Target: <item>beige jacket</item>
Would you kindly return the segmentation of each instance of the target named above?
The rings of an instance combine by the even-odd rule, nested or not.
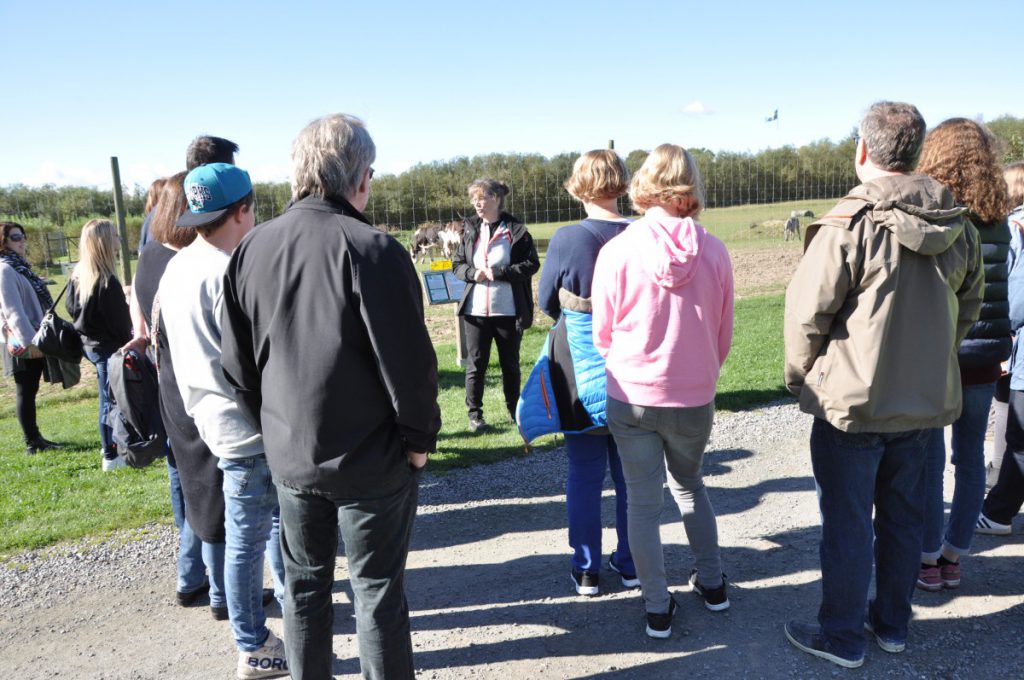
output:
[[[830,212],[807,228],[804,255],[787,290],[785,309],[786,386],[799,398],[801,409],[846,432],[898,432],[944,426],[954,421],[961,411],[961,390],[956,348],[980,313],[984,283],[978,234],[945,186],[921,174],[882,177],[858,186]]]

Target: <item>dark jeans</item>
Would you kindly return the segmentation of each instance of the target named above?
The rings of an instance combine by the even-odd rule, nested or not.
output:
[[[405,567],[417,504],[419,475],[413,474],[404,488],[386,497],[355,500],[339,498],[279,486],[281,551],[285,567],[284,636],[292,679],[320,679],[332,678],[332,651],[333,617],[332,591],[339,527],[344,541],[352,592],[362,673],[365,678],[412,679],[414,675],[408,606],[404,587]]]
[[[23,369],[12,374],[16,387],[16,415],[23,432],[26,444],[40,436],[36,416],[36,400],[44,365],[44,359],[22,360]]]
[[[871,605],[870,617],[876,633],[887,639],[906,640],[911,611],[911,600],[919,568],[924,518],[924,468],[929,430],[919,430],[896,433],[845,433],[816,417],[812,427],[810,445],[813,471],[818,490],[822,524],[820,554],[822,577],[822,601],[818,615],[821,631],[833,650],[849,658],[863,657],[866,645],[864,626],[873,555],[877,595]],[[876,514],[872,525],[872,507]]]
[[[1011,524],[1013,519],[1024,504],[1024,392],[1011,390],[1010,394],[1006,430],[1006,455],[1000,468],[998,480],[985,499],[982,510],[983,514],[990,519],[1001,524]]]
[[[463,316],[468,363],[465,382],[466,388],[466,403],[469,414],[482,415],[485,372],[489,363],[492,340],[496,343],[502,375],[505,402],[508,412],[514,413],[519,399],[521,382],[520,363],[520,351],[521,333],[517,330],[515,317],[480,317],[467,315]]]
[[[105,353],[84,349],[84,355],[96,367],[99,393],[99,406],[98,423],[102,449],[105,458],[115,458],[117,454],[113,441],[112,427],[107,423],[110,405],[108,372],[107,361],[111,355]]]

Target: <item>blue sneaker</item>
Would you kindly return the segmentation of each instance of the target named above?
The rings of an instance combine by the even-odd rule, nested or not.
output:
[[[884,637],[876,632],[870,619],[870,613],[865,619],[864,625],[865,631],[872,635],[880,648],[885,652],[895,654],[905,651],[906,645],[906,641],[893,638]]]
[[[857,657],[844,656],[831,650],[828,642],[821,634],[820,626],[816,624],[809,624],[792,621],[785,625],[785,634],[789,641],[800,650],[817,657],[825,659],[845,668],[858,668],[864,663],[864,654]]]

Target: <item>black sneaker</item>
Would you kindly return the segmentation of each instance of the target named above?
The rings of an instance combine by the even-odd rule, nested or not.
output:
[[[210,608],[212,617],[216,620],[221,621],[229,619],[229,613],[226,604],[223,606],[219,606],[211,605]],[[267,588],[263,588],[262,605],[265,607],[272,603],[275,599],[273,589]]]
[[[26,453],[29,455],[33,455],[41,451],[61,448],[60,444],[47,440],[40,435],[26,442]]]
[[[181,591],[176,591],[176,600],[178,604],[183,607],[190,607],[194,605],[198,599],[208,592],[209,588],[209,583],[205,583],[198,588],[192,591],[183,592]]]
[[[665,613],[646,613],[646,634],[650,637],[658,639],[666,639],[671,636],[672,622],[677,606],[674,598],[670,596],[669,610]]]
[[[612,551],[608,564],[609,569],[618,574],[624,587],[631,588],[639,587],[641,585],[640,581],[635,573],[628,573],[621,570],[615,562],[616,552]]]
[[[476,414],[469,414],[469,428],[471,432],[476,433],[486,430],[488,426],[482,415]]]
[[[845,668],[858,668],[864,663],[864,655],[854,658],[844,656],[830,649],[828,641],[821,636],[820,626],[816,624],[808,624],[792,621],[785,625],[785,634],[789,641],[800,650],[817,657],[825,659]]]
[[[571,572],[571,578],[577,594],[587,596],[593,596],[599,594],[599,575],[594,573],[586,572],[573,568]]]
[[[698,580],[698,573],[696,569],[690,571],[689,582],[692,590],[703,598],[706,608],[712,611],[722,611],[727,609],[731,606],[726,593],[727,588],[725,573],[722,574],[722,585],[715,589],[711,589],[701,586]]]

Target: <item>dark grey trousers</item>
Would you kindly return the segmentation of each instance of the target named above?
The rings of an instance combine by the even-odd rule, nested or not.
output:
[[[373,679],[412,679],[414,675],[408,608],[404,585],[405,566],[417,504],[419,475],[413,474],[404,488],[386,497],[357,500],[336,498],[279,486],[281,550],[285,568],[284,639],[292,678],[321,680],[332,678],[333,603],[332,596],[339,527],[344,542],[354,603],[360,661],[363,677]]]

